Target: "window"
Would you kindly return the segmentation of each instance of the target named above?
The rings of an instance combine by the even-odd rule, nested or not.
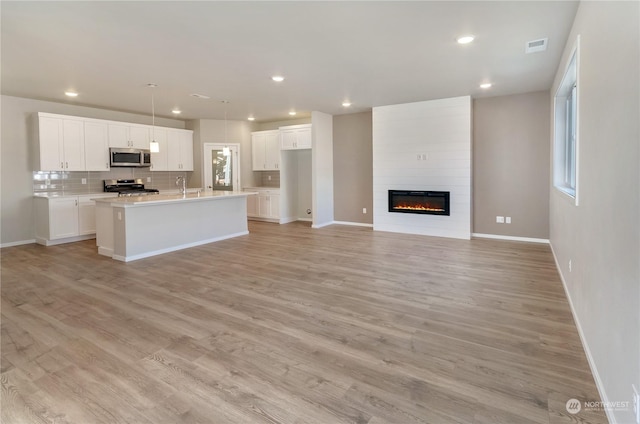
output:
[[[574,198],[577,203],[578,169],[578,78],[578,62],[579,44],[577,43],[573,51],[562,80],[555,94],[554,115],[554,144],[553,179],[555,188]]]

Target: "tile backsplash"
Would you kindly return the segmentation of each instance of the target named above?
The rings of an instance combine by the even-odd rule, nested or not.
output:
[[[280,187],[280,171],[258,171],[261,175],[260,186],[265,187]]]
[[[33,172],[33,194],[41,193],[54,194],[86,194],[103,192],[103,179],[142,179],[146,188],[154,188],[160,190],[176,190],[175,180],[179,176],[186,178],[188,187],[192,173],[188,172],[159,171],[153,172],[145,168],[120,168],[102,172],[79,172],[37,171]],[[152,179],[147,182],[147,178]]]

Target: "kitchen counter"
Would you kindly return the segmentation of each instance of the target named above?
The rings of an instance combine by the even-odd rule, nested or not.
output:
[[[243,190],[256,190],[260,191],[267,190],[280,192],[280,187],[266,187],[262,186],[260,187],[244,187]]]
[[[95,198],[96,208],[97,237],[98,253],[122,261],[126,262],[248,234],[247,217],[247,197],[256,194],[252,192],[206,192],[168,195],[164,194],[135,197],[103,198]]]
[[[96,198],[94,202],[107,203],[117,207],[125,207],[145,206],[172,203],[199,202],[228,199],[236,197],[246,198],[246,196],[256,194],[251,192],[210,191],[202,192],[189,192],[185,194],[158,194],[142,196],[101,198]]]

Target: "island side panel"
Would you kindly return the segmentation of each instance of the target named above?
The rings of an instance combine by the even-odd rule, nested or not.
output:
[[[225,198],[214,198],[208,201],[184,202],[114,207],[114,210],[122,211],[122,220],[114,220],[114,259],[129,261],[238,236],[248,234],[245,196]]]
[[[111,204],[104,202],[96,202],[96,244],[98,248],[98,253],[105,256],[112,257],[114,253],[114,222],[115,218],[114,213],[114,209]]]

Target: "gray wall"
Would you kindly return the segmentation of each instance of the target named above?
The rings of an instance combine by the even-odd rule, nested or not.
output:
[[[334,169],[334,216],[336,221],[344,221],[369,224],[373,224],[373,200],[372,139],[372,112],[367,112],[334,116],[333,121],[333,137],[334,147],[333,151]],[[363,208],[367,208],[367,214],[362,213]]]
[[[595,377],[605,401],[628,401],[631,406],[632,383],[640,389],[640,179],[639,125],[640,63],[640,4],[636,2],[581,2],[574,23],[551,93],[555,93],[561,79],[574,41],[580,35],[578,98],[579,205],[552,186],[550,198],[550,240],[560,268]],[[630,409],[612,412],[611,422],[634,423],[633,413]]]
[[[473,118],[473,232],[477,233],[545,239],[549,238],[549,154],[550,108],[549,91],[479,99],[474,100]],[[496,224],[497,215],[511,217],[512,224]]]
[[[201,119],[199,120],[192,120],[187,122],[187,127],[194,130],[194,171],[190,183],[190,187],[202,187],[204,183],[203,176],[203,148],[205,143],[224,143],[226,142],[240,145],[240,150],[241,186],[245,187],[250,186],[255,186],[258,181],[254,175],[255,174],[252,170],[251,153],[251,132],[255,130],[255,125],[247,121],[227,121],[226,136],[225,133],[225,120]]]
[[[34,240],[34,232],[32,206],[33,182],[33,153],[34,145],[30,125],[30,117],[37,112],[43,112],[145,124],[151,125],[151,117],[147,116],[74,105],[7,96],[1,96],[1,120],[2,124],[0,145],[1,159],[0,187],[1,191],[0,200],[0,244]],[[156,125],[177,128],[185,128],[184,121],[156,117]]]
[[[311,124],[311,117],[306,118],[289,119],[285,120],[268,122],[263,122],[254,124],[255,128],[254,131],[273,130],[277,130],[279,127],[284,126],[296,125],[305,124]]]

